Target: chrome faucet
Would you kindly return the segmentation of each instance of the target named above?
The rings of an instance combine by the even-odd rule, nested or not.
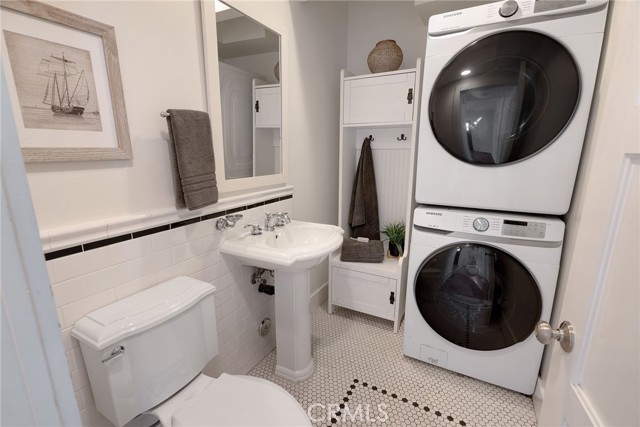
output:
[[[272,216],[276,218],[276,221],[275,226],[282,227],[289,223],[291,223],[291,220],[287,212],[279,212],[277,213]]]
[[[282,227],[291,222],[291,220],[287,212],[280,212],[273,214],[270,211],[265,214],[265,231],[274,231],[276,227]]]
[[[242,218],[243,218],[243,215],[239,214],[230,214],[232,215],[227,215],[223,218],[218,219],[216,222],[216,228],[221,231],[223,231],[227,229],[228,228],[232,228],[235,226],[236,222]]]
[[[271,212],[266,212],[265,215],[265,221],[264,230],[267,231],[274,231],[275,229],[272,223],[272,220],[274,216]]]
[[[251,233],[249,234],[254,235],[261,235],[262,233],[262,228],[257,224],[248,224],[244,226],[245,229],[249,227],[252,227]]]

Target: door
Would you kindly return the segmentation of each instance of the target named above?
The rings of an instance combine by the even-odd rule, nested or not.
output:
[[[525,340],[531,335],[540,317],[542,309],[542,300],[538,284],[532,274],[520,261],[501,249],[479,243],[467,242],[448,245],[429,256],[418,270],[414,288],[416,303],[422,316],[429,326],[444,339],[461,347],[482,351],[500,350]]]
[[[255,101],[254,105],[255,117],[255,126],[258,127],[279,128],[281,124],[281,90],[279,85],[275,86],[259,87],[255,87]]]
[[[70,375],[43,255],[18,137],[4,73],[0,66],[1,135],[0,196],[1,259],[0,326],[0,369],[2,373],[0,409],[0,426],[77,426],[81,423]]]
[[[543,426],[588,426],[592,425],[615,426],[640,426],[639,324],[640,278],[639,262],[640,258],[640,130],[638,125],[640,94],[638,58],[639,46],[638,19],[640,8],[637,2],[615,1],[610,10],[609,33],[605,42],[604,64],[596,91],[594,110],[578,185],[568,220],[568,233],[559,285],[564,291],[561,307],[555,307],[553,326],[564,320],[571,322],[575,328],[575,347],[571,353],[565,353],[556,342],[547,348],[538,392],[542,397],[538,423]]]
[[[414,101],[415,72],[356,78],[344,81],[344,118],[344,125],[374,123],[411,123],[413,119]]]
[[[562,44],[546,35],[531,31],[509,31],[491,35],[471,44],[454,57],[443,69],[435,81],[429,102],[429,119],[434,135],[441,146],[450,154],[463,162],[483,166],[504,165],[525,159],[544,149],[558,137],[572,118],[578,103],[580,88],[580,73],[572,56]]]

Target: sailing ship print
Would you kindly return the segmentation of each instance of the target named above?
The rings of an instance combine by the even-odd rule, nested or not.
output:
[[[29,129],[46,129],[72,131],[91,131],[102,132],[103,128],[99,98],[108,98],[108,91],[103,82],[97,91],[91,51],[6,30],[2,30],[2,34],[6,45],[24,128]]]
[[[79,70],[75,62],[67,59],[63,52],[60,57],[51,54],[49,58],[43,58],[40,63],[37,74],[48,78],[47,83],[42,103],[50,106],[53,113],[60,114],[83,115],[90,98],[90,93],[84,70]]]

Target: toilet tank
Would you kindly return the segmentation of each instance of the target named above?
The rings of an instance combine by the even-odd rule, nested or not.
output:
[[[79,340],[97,409],[116,426],[122,426],[136,416],[165,400],[193,379],[218,352],[218,347],[213,294],[215,286],[189,277],[178,277],[140,292],[90,313],[77,322],[70,333]]]

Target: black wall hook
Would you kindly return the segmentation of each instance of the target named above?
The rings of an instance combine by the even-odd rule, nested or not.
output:
[[[374,137],[372,135],[368,135],[370,136],[368,137],[371,142],[375,141],[374,140]]]
[[[406,141],[407,139],[405,135],[403,134],[402,133],[400,137],[397,137],[397,140],[400,141]]]

